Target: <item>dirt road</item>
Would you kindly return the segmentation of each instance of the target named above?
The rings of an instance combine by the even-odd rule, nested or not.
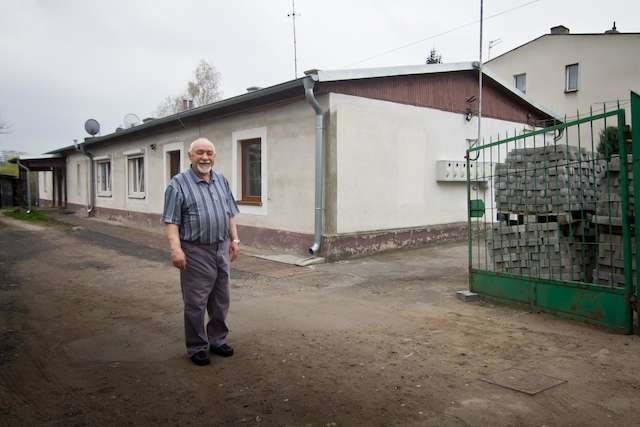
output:
[[[127,230],[48,225],[41,231],[4,223],[0,225],[0,425],[241,425],[290,426],[569,425],[638,425],[632,408],[640,406],[640,340],[634,336],[622,336],[547,315],[482,303],[463,303],[454,298],[454,290],[466,288],[465,245],[450,244],[313,267],[294,267],[243,256],[233,270],[230,343],[236,348],[236,355],[228,359],[214,358],[210,367],[194,367],[184,355],[181,304],[177,272],[167,262],[167,253],[156,245],[127,240]],[[568,381],[533,397],[479,380],[510,367],[522,368],[535,377],[544,374]]]

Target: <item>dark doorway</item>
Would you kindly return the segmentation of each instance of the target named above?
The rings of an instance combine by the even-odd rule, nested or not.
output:
[[[168,178],[171,178],[177,174],[180,173],[180,152],[181,151],[178,150],[174,151],[168,151],[170,167],[169,169],[170,171],[170,177]]]

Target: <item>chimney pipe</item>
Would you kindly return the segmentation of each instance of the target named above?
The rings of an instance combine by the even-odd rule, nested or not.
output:
[[[557,26],[551,27],[550,32],[550,34],[558,35],[559,34],[570,34],[570,29],[563,25],[559,25]]]

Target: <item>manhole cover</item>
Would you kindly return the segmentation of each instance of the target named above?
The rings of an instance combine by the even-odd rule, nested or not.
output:
[[[504,371],[498,372],[480,380],[503,387],[531,395],[534,395],[566,382],[566,380],[561,379],[542,374],[538,372],[529,372],[521,369],[511,368]]]

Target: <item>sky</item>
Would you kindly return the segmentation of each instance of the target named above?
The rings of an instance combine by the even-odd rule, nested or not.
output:
[[[0,121],[9,126],[9,133],[0,134],[0,151],[11,150],[37,155],[85,139],[84,122],[91,117],[101,124],[101,135],[111,134],[129,112],[141,118],[152,117],[163,98],[182,92],[202,58],[219,69],[224,98],[244,93],[249,86],[265,87],[295,78],[292,19],[287,16],[292,10],[292,0],[125,0],[2,0],[0,26]],[[433,47],[442,55],[443,62],[473,61],[479,59],[480,0],[431,1],[427,0],[295,0],[298,77],[307,69],[363,68],[422,64]],[[620,32],[640,32],[640,1],[634,0],[484,0],[483,57],[488,58],[488,41],[500,39],[490,52],[493,57],[549,32],[550,27],[563,24],[573,33],[601,32],[611,27],[614,20]]]

